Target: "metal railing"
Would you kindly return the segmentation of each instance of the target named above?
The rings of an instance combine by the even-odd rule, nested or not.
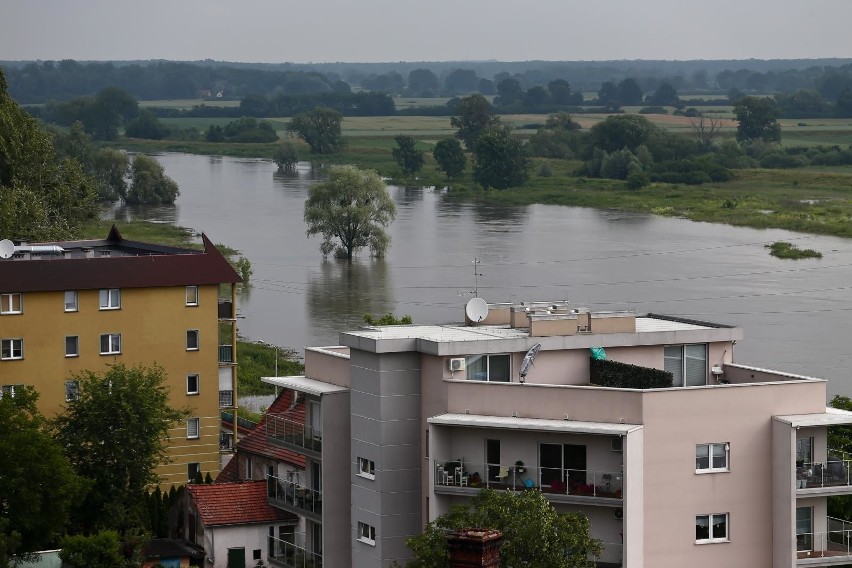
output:
[[[285,418],[281,415],[267,414],[266,427],[266,433],[268,437],[319,453],[322,449],[322,434],[321,430],[315,429],[302,423]]]
[[[267,486],[269,500],[288,505],[297,509],[321,516],[322,512],[322,492],[279,477],[267,475]]]
[[[558,468],[535,467],[501,464],[487,464],[453,460],[433,460],[434,482],[436,487],[449,486],[479,488],[484,487],[517,491],[536,488],[547,494],[587,496],[622,499],[623,489],[623,475],[621,471],[599,471]]]
[[[233,363],[233,345],[218,345],[218,363]]]
[[[801,489],[848,486],[852,486],[852,460],[846,459],[839,459],[823,462],[807,462],[797,465],[796,471],[795,488]]]
[[[219,390],[219,408],[229,408],[234,406],[233,402],[234,400],[233,393],[235,392],[232,390]]]
[[[267,556],[271,564],[287,568],[318,568],[322,566],[322,555],[318,553],[308,551],[307,549],[292,542],[275,537],[268,536],[269,546]]]

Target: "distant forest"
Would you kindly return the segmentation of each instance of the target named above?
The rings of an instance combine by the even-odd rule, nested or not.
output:
[[[604,83],[635,79],[643,92],[653,92],[665,83],[685,95],[729,94],[732,90],[747,94],[773,94],[804,89],[816,91],[827,100],[836,100],[843,91],[852,87],[852,59],[816,59],[812,60],[743,60],[556,62],[538,61],[516,62],[410,62],[388,63],[262,64],[217,62],[211,60],[192,62],[151,61],[77,62],[72,60],[27,62],[23,61],[0,61],[5,71],[10,95],[21,104],[35,104],[93,96],[107,87],[118,87],[140,100],[217,98],[234,100],[256,95],[271,98],[321,95],[344,98],[354,90],[415,97],[454,96],[478,93],[495,96],[502,81],[513,78],[524,91],[556,81],[568,82],[572,92],[598,92]]]

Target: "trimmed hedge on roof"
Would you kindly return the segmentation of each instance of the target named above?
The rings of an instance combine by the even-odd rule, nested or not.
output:
[[[591,358],[590,363],[590,382],[596,385],[615,388],[645,389],[662,388],[669,388],[673,386],[673,377],[671,372],[608,360],[600,360]]]

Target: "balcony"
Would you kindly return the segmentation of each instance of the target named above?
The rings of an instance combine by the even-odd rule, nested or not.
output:
[[[218,363],[233,363],[233,352],[234,350],[232,345],[218,345]]]
[[[845,494],[852,486],[852,460],[836,458],[825,462],[806,462],[797,466],[795,484],[797,492],[805,494],[816,493],[824,494],[828,493]],[[806,491],[816,489],[821,491]]]
[[[803,566],[813,565],[822,566],[846,564],[852,561],[852,522],[831,517],[827,517],[828,532],[821,532],[801,533],[796,535],[797,549],[797,566]]]
[[[295,451],[320,459],[322,448],[322,432],[302,423],[288,419],[281,415],[268,414],[266,422],[266,434],[269,439]]]
[[[269,503],[274,506],[288,510],[297,514],[306,516],[321,523],[322,517],[322,492],[275,476],[267,476],[268,494]]]
[[[269,545],[268,558],[270,565],[282,568],[318,568],[322,566],[322,555],[317,553],[311,552],[300,546],[288,541],[273,537],[269,537]]]
[[[587,502],[591,499],[600,500],[602,504],[620,505],[623,500],[623,475],[621,471],[599,471],[534,467],[500,464],[487,464],[455,461],[451,460],[434,460],[433,465],[435,473],[434,490],[439,493],[457,494],[471,492],[483,488],[518,491],[533,489],[539,489],[548,497],[560,502]]]
[[[229,431],[220,430],[220,451],[227,453],[233,452],[234,446],[233,437],[233,433]]]
[[[226,300],[219,300],[218,305],[218,319],[233,319],[233,302]]]
[[[219,408],[232,408],[234,405],[234,401],[233,390],[219,390]]]

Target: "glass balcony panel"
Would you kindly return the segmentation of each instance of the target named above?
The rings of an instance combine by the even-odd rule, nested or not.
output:
[[[268,437],[309,450],[320,453],[322,449],[322,434],[320,430],[286,418],[280,415],[267,415],[266,428],[266,433]]]
[[[275,504],[283,504],[321,517],[322,511],[322,492],[291,481],[274,476],[267,476],[267,486],[269,500]]]

